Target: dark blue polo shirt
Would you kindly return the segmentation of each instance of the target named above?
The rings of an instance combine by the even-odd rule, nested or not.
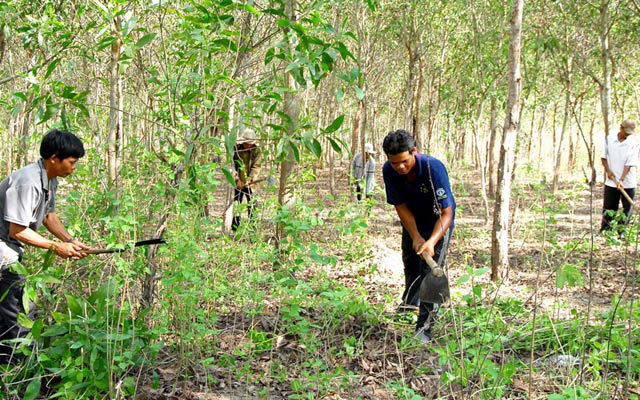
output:
[[[451,227],[454,226],[456,205],[451,189],[447,171],[443,163],[434,157],[416,153],[416,163],[417,173],[414,181],[409,183],[406,175],[400,175],[393,169],[389,161],[385,162],[383,169],[383,175],[388,203],[395,206],[397,205],[406,204],[413,215],[420,232],[431,232],[439,216],[439,209],[452,207],[453,211]]]

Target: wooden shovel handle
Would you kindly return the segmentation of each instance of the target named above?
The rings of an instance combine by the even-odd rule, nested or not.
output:
[[[637,206],[635,202],[631,198],[625,190],[619,187],[618,188],[618,189],[626,199],[632,206],[635,210],[637,210]]]
[[[422,257],[429,266],[431,269],[434,276],[439,277],[443,275],[443,271],[441,267],[438,266],[438,265],[432,257],[427,254],[423,252],[421,255],[422,255]]]

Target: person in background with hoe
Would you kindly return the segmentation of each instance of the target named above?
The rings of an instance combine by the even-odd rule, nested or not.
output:
[[[632,211],[632,205],[629,199],[633,200],[637,184],[636,169],[638,162],[638,146],[633,135],[635,131],[635,122],[631,120],[625,120],[621,123],[619,133],[607,136],[601,159],[606,175],[603,199],[603,214],[600,232],[611,229],[612,214],[617,211],[621,199],[625,218],[624,222],[625,226],[629,223]],[[622,192],[627,193],[629,200]]]
[[[350,169],[352,181],[355,185],[357,200],[361,202],[362,196],[362,186],[364,183],[364,196],[366,197],[373,191],[375,184],[375,174],[376,162],[374,158],[375,154],[375,150],[371,144],[367,142],[364,149],[364,161],[363,158],[362,153],[357,153],[354,157],[353,161],[351,162]]]
[[[15,346],[2,342],[7,340],[26,337],[30,330],[17,323],[19,314],[27,312],[31,318],[36,314],[33,305],[28,311],[23,308],[23,292],[25,281],[25,276],[12,272],[11,267],[18,262],[23,263],[24,244],[51,250],[59,257],[77,260],[85,257],[88,247],[68,233],[55,212],[58,177],[67,177],[75,171],[77,160],[85,155],[82,141],[71,133],[63,130],[51,130],[43,138],[40,147],[41,159],[14,172],[0,183],[0,245],[0,344],[0,364],[13,363],[19,358],[14,354]],[[43,224],[59,241],[48,239],[36,232]]]
[[[409,133],[403,130],[398,130],[388,133],[383,142],[383,149],[388,159],[383,166],[383,174],[388,204],[394,205],[403,227],[402,234],[402,253],[405,277],[405,289],[402,297],[403,301],[398,310],[402,312],[418,305],[419,313],[414,337],[424,343],[431,341],[431,330],[437,311],[435,303],[419,302],[419,290],[422,279],[431,269],[421,257],[423,253],[432,257],[440,267],[444,267],[449,243],[454,226],[456,204],[450,186],[448,173],[443,163],[432,156],[418,153],[415,140]]]
[[[236,187],[234,190],[234,202],[241,204],[244,197],[248,205],[248,216],[251,220],[253,209],[253,205],[252,201],[253,193],[251,185],[256,182],[260,169],[261,153],[258,147],[255,132],[251,129],[246,128],[243,132],[242,136],[238,137],[233,158],[235,171]],[[234,233],[240,225],[241,217],[234,214],[231,227]]]

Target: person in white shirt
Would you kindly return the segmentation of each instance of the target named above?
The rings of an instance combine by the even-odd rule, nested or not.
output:
[[[618,133],[609,135],[606,139],[601,159],[606,175],[603,200],[603,214],[600,232],[611,229],[610,223],[618,209],[621,200],[625,217],[625,225],[629,222],[632,210],[631,204],[619,191],[624,190],[632,200],[635,195],[635,190],[637,185],[636,170],[638,163],[638,146],[634,135],[636,124],[631,120],[623,120]]]
[[[367,143],[364,148],[365,152],[364,163],[363,160],[362,153],[358,153],[355,155],[350,167],[352,181],[355,186],[357,198],[359,202],[362,197],[362,189],[361,184],[364,184],[364,193],[366,198],[373,190],[375,185],[375,174],[376,162],[374,158],[375,154],[375,150],[371,144]]]

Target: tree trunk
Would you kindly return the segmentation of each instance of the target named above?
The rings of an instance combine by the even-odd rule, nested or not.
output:
[[[488,152],[488,177],[489,195],[491,198],[495,198],[495,148],[497,129],[496,116],[497,118],[497,110],[496,101],[495,97],[492,97],[491,102],[490,127],[490,136]]]
[[[473,134],[475,151],[479,165],[480,176],[481,182],[481,196],[483,200],[485,216],[485,224],[488,224],[489,214],[489,204],[486,189],[486,180],[485,171],[484,160],[481,153],[481,149],[479,136],[480,134],[480,123],[483,111],[484,99],[481,99],[477,111],[475,121],[473,128]]]
[[[605,135],[606,138],[610,133],[610,128],[611,120],[610,115],[611,101],[610,97],[611,85],[611,73],[609,67],[610,52],[608,39],[610,26],[609,25],[610,21],[609,12],[609,0],[602,0],[600,8],[600,28],[601,58],[603,76],[602,83],[600,86],[601,96],[601,105]]]
[[[119,37],[121,29],[121,21],[120,17],[116,17],[113,22],[112,27],[112,35],[117,38],[113,42],[111,46],[111,58],[109,72],[110,104],[108,137],[107,158],[110,183],[115,184],[117,179],[119,155],[119,136],[121,132],[119,132],[121,118],[119,114],[121,114],[119,107],[120,103],[119,94],[120,79],[119,74],[119,61],[122,43]]]
[[[564,110],[562,127],[559,138],[555,156],[555,167],[553,173],[553,179],[552,192],[555,193],[557,189],[559,181],[559,177],[561,166],[562,150],[562,146],[566,131],[569,117],[569,109],[571,102],[571,95],[569,90],[570,84],[565,87],[565,106]]]
[[[362,113],[364,112],[364,105],[362,101],[358,101],[358,108],[354,117],[352,125],[351,146],[351,152],[354,156],[358,152],[359,136],[359,129],[360,131]]]
[[[547,114],[546,115],[547,108],[546,104],[543,104],[542,109],[542,118],[539,127],[538,132],[539,136],[538,141],[538,156],[537,158],[538,160],[537,167],[539,171],[541,168],[541,164],[543,156],[543,140],[545,124],[546,124]]]
[[[288,89],[284,96],[284,111],[288,117],[288,121],[284,121],[287,127],[287,136],[293,137],[297,128],[298,117],[299,113],[299,102],[295,80],[293,76],[290,72],[285,72],[285,81]],[[289,148],[288,154],[285,160],[281,162],[280,167],[278,201],[280,206],[291,206],[295,199],[292,186],[289,181],[289,177],[293,172],[296,166],[296,162],[293,150]],[[285,14],[292,23],[296,20],[295,12],[296,6],[296,0],[287,0],[285,4]],[[285,238],[285,232],[282,226],[278,226],[277,233],[278,239]],[[286,37],[288,33],[288,28],[283,28]],[[289,42],[289,46],[293,47]],[[279,239],[276,243],[280,243]]]
[[[503,128],[503,134],[498,173],[498,186],[494,214],[492,236],[492,255],[491,278],[494,282],[498,280],[500,272],[506,270],[509,264],[509,258],[508,234],[509,228],[509,210],[511,190],[511,181],[515,155],[515,145],[519,122],[519,106],[521,86],[520,60],[521,50],[521,30],[523,10],[523,0],[514,0],[511,21],[511,33],[509,55],[509,70],[508,74],[509,86],[505,122]]]

